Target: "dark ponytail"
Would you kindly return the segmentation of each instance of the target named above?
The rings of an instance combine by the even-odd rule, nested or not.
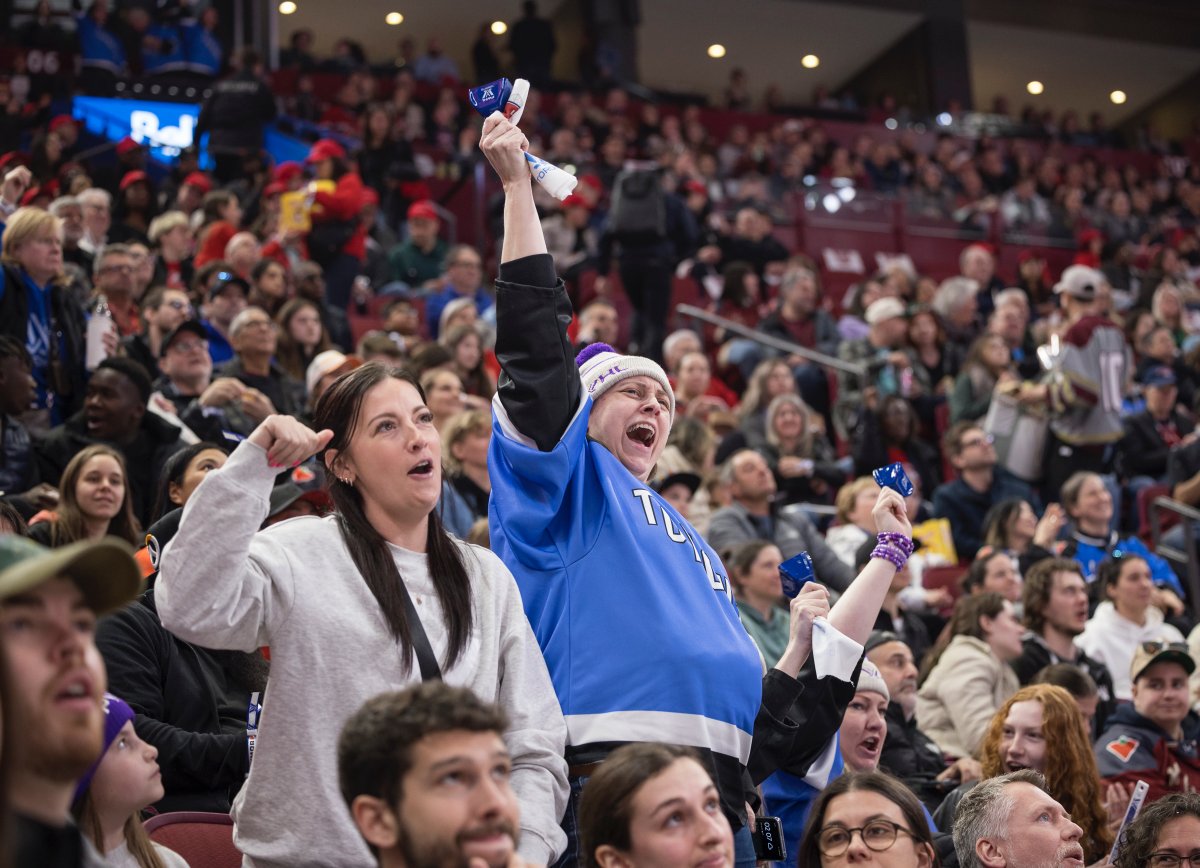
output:
[[[405,610],[401,576],[387,542],[366,517],[360,492],[352,486],[342,482],[332,472],[327,475],[329,492],[335,505],[340,529],[353,562],[381,608],[392,635],[404,652],[404,666],[409,667],[413,645]],[[449,668],[460,658],[468,642],[473,625],[470,583],[460,549],[445,531],[435,508],[428,518],[427,554],[428,566],[434,587],[442,606],[448,637],[447,659],[441,662],[442,668]],[[352,441],[363,401],[370,390],[388,378],[398,379],[411,384],[425,401],[425,395],[416,379],[409,372],[375,363],[369,363],[338,378],[321,396],[314,411],[314,424],[317,430],[330,429],[334,434],[327,448],[344,451]]]

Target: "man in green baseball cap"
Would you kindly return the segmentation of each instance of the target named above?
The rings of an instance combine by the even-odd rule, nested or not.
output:
[[[85,855],[94,856],[68,815],[76,781],[100,755],[103,726],[103,698],[106,687],[105,667],[93,641],[97,617],[133,601],[142,580],[128,544],[112,538],[77,543],[52,551],[17,535],[0,536],[0,646],[4,660],[5,761],[10,767],[8,799],[14,815],[15,846],[13,865],[85,864]]]

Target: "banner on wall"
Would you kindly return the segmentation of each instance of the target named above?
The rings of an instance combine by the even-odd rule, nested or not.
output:
[[[127,136],[148,147],[150,156],[159,163],[173,166],[182,150],[192,145],[195,140],[200,105],[191,103],[98,97],[76,96],[73,102],[72,115],[82,122],[89,132],[115,142]],[[282,134],[268,126],[264,136],[265,148],[277,164],[286,161],[303,161],[309,150],[309,144]],[[203,146],[200,151],[201,168],[211,168],[211,162]]]

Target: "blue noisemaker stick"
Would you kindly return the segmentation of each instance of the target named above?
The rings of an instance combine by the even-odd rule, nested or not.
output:
[[[805,583],[813,580],[815,574],[811,557],[805,550],[780,564],[779,569],[783,594],[790,599],[794,599],[801,591]]]
[[[486,118],[499,111],[515,125],[519,124],[529,92],[529,82],[523,78],[512,82],[503,78],[468,90],[468,98],[470,103],[480,115]],[[532,176],[549,194],[561,201],[571,194],[577,185],[577,177],[527,152],[525,156]]]
[[[872,474],[876,482],[882,487],[891,488],[899,493],[904,497],[910,496],[914,490],[913,486],[906,474],[901,463],[897,462],[874,470]]]
[[[500,111],[504,109],[513,90],[513,83],[508,78],[503,78],[468,90],[469,102],[482,117],[486,118],[496,111]]]

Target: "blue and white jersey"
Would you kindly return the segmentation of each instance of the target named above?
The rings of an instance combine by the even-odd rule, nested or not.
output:
[[[493,401],[494,425],[489,456],[492,489],[489,513],[492,548],[516,576],[527,615],[543,652],[568,727],[568,747],[610,742],[664,741],[697,747],[748,762],[755,718],[761,702],[762,670],[758,652],[741,624],[721,561],[696,530],[648,485],[638,480],[602,445],[586,437],[592,402],[585,394],[574,417],[554,449],[545,453],[515,428],[498,397]]]
[[[143,71],[148,74],[178,71],[186,68],[186,58],[182,31],[178,26],[154,23],[147,30],[147,35],[154,37],[158,40],[158,48],[154,50],[142,49]]]
[[[799,850],[799,846],[813,804],[818,796],[830,782],[842,775],[845,769],[838,734],[835,733],[820,756],[816,759],[805,776],[801,777],[781,770],[776,772],[762,782],[761,788],[764,800],[764,816],[777,816],[781,820],[787,853],[794,859]]]
[[[125,71],[126,59],[124,49],[115,35],[105,27],[99,26],[91,16],[79,15],[76,19],[80,53],[83,67],[101,68],[119,75]]]
[[[224,53],[220,43],[214,34],[198,22],[189,22],[181,26],[187,69],[214,77],[220,73]]]

